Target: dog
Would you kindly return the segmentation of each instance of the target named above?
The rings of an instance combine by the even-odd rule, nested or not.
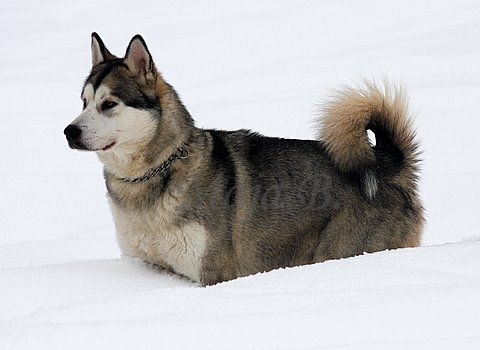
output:
[[[198,129],[173,87],[167,83],[156,68],[144,39],[139,34],[132,38],[123,58],[116,57],[106,47],[98,34],[92,33],[92,68],[82,88],[83,112],[63,130],[70,148],[95,152],[104,166],[104,175],[108,197],[115,223],[117,240],[123,254],[140,258],[206,286],[273,269],[310,264],[389,249],[419,246],[424,223],[424,211],[418,193],[419,149],[403,90],[388,84],[377,85],[367,81],[358,86],[341,88],[324,106],[318,120],[318,137],[315,141],[266,137],[248,130],[228,131]],[[374,142],[369,139],[368,133],[374,133]]]

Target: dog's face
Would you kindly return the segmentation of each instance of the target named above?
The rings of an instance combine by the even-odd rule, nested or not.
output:
[[[105,152],[112,150],[130,150],[148,142],[153,136],[161,114],[161,109],[155,87],[157,73],[149,52],[141,36],[135,36],[131,41],[128,47],[124,58],[117,58],[109,52],[98,35],[95,32],[92,36],[92,69],[84,85],[81,96],[83,107],[83,111],[64,131],[70,147],[74,149]]]

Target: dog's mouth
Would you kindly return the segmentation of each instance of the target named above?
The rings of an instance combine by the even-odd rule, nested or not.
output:
[[[89,151],[89,150],[86,146],[81,143],[69,140],[68,139],[68,144],[71,149],[78,150]]]
[[[100,151],[106,151],[112,148],[116,143],[115,141],[109,144],[105,147],[100,149]]]
[[[95,151],[93,152],[101,151],[103,152],[108,150],[112,148],[116,143],[115,141],[102,148],[96,149],[91,149],[87,147],[82,143],[73,141],[68,141],[69,147],[72,149],[84,151]]]

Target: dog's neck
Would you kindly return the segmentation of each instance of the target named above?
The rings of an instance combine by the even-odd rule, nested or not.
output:
[[[141,145],[136,149],[131,149],[124,147],[120,147],[104,152],[99,152],[98,156],[100,160],[104,165],[107,172],[118,178],[122,178],[126,177],[133,178],[140,177],[147,173],[152,169],[160,165],[175,151],[175,147],[167,147],[163,149],[157,149],[157,156],[152,158],[151,154],[154,150],[147,150],[146,147],[141,147]]]

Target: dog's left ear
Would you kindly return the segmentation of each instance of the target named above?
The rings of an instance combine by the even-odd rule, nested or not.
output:
[[[93,32],[91,36],[92,66],[95,66],[103,62],[112,60],[117,58],[115,55],[111,54],[109,50],[106,47],[99,35],[95,32]]]
[[[128,46],[124,59],[125,64],[126,64],[131,72],[138,78],[147,82],[154,79],[156,73],[153,61],[150,53],[143,38],[139,35],[135,35],[131,40]]]

